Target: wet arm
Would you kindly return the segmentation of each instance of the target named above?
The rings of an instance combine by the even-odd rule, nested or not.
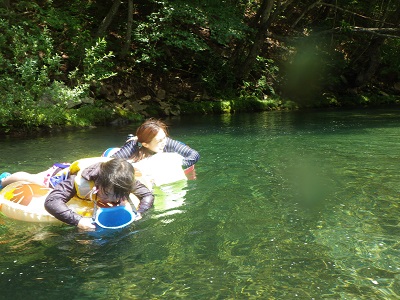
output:
[[[70,199],[76,195],[76,190],[74,186],[74,180],[75,176],[71,176],[69,179],[65,180],[58,184],[55,188],[47,197],[45,201],[45,210],[59,220],[70,225],[77,226],[79,222],[82,217],[71,210],[66,204]]]
[[[154,196],[152,193],[145,185],[138,181],[136,181],[136,185],[135,189],[133,193],[140,201],[139,206],[137,211],[142,214],[144,212],[151,208],[154,202]]]

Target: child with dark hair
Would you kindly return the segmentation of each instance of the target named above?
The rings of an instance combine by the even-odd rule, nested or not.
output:
[[[45,201],[45,209],[56,218],[68,224],[76,226],[82,229],[94,229],[93,219],[80,216],[68,207],[66,203],[74,197],[92,201],[99,207],[106,207],[122,205],[129,205],[130,194],[136,195],[140,202],[137,211],[138,215],[137,219],[140,219],[142,214],[152,206],[154,201],[154,197],[151,191],[144,185],[135,179],[133,166],[124,159],[89,158],[76,161],[69,168],[69,177],[57,184],[53,191],[50,192]]]

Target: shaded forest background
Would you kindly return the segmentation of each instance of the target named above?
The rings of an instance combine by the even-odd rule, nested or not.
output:
[[[1,95],[0,118],[0,132],[43,128],[79,126],[125,122],[151,116],[163,116],[196,113],[227,113],[238,111],[316,107],[338,107],[400,104],[400,2],[391,0],[374,1],[370,0],[283,1],[277,0],[164,0],[107,0],[45,1],[3,0],[0,4],[0,85]]]

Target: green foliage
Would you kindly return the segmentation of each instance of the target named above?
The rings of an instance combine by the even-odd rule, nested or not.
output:
[[[209,113],[222,114],[243,112],[256,111],[261,111],[283,109],[294,109],[298,107],[292,102],[282,102],[281,100],[277,99],[260,100],[259,98],[252,96],[244,96],[240,97],[233,98],[229,100],[217,101],[204,101],[187,104],[187,103],[181,104],[181,110],[187,114],[195,114],[202,113],[207,114]]]
[[[394,40],[389,40],[383,45],[381,53],[382,55],[382,66],[380,70],[380,73],[384,79],[388,81],[393,84],[400,81],[400,39],[392,39]]]
[[[87,97],[89,88],[89,84],[83,84],[77,85],[72,88],[66,86],[63,82],[57,81],[53,81],[50,86],[46,87],[44,90],[43,95],[40,102],[38,103],[41,107],[45,107],[51,104],[61,108],[61,109],[74,106],[81,103],[82,99]]]
[[[245,38],[248,27],[243,20],[243,7],[231,5],[217,1],[149,1],[146,6],[150,10],[145,19],[140,19],[134,28],[133,39],[136,48],[131,54],[137,64],[135,68],[151,68],[155,73],[164,72],[174,72],[178,70],[185,72],[200,82],[204,89],[208,93],[216,96],[234,90],[234,76],[230,60],[221,55],[220,49],[225,49],[227,57],[232,50],[233,43]]]
[[[90,118],[91,114],[86,114],[87,118],[83,123],[84,115],[79,118],[74,118],[72,114],[65,113],[65,109],[82,103],[88,97],[91,87],[97,87],[100,81],[114,76],[112,58],[112,53],[106,51],[107,43],[103,40],[99,40],[85,50],[81,58],[82,64],[69,74],[70,84],[54,79],[62,75],[61,69],[62,65],[62,53],[58,52],[53,36],[54,32],[50,31],[47,26],[37,26],[36,22],[50,23],[53,29],[60,29],[64,24],[58,23],[56,16],[60,16],[59,11],[53,8],[46,10],[33,3],[29,7],[36,13],[32,19],[27,19],[22,22],[14,19],[0,19],[0,29],[3,33],[0,38],[0,88],[3,92],[4,104],[0,109],[1,127],[3,131],[7,131],[11,128],[16,127],[32,128],[37,127],[49,127],[57,125],[81,124],[95,122],[97,118]],[[108,112],[103,115],[110,117]]]
[[[134,54],[137,63],[145,63],[153,65],[161,64],[165,64],[165,58],[172,54],[164,52],[167,50],[163,45],[170,47],[169,52],[175,48],[176,50],[183,49],[187,51],[194,52],[203,51],[208,49],[207,44],[192,31],[187,28],[192,28],[196,19],[199,20],[202,16],[188,3],[169,3],[168,1],[162,2],[154,1],[155,5],[158,9],[156,9],[147,16],[146,22],[140,22],[135,29],[133,37],[134,41],[140,45]],[[193,14],[189,23],[187,17],[191,11]]]
[[[219,59],[214,53],[210,55],[199,58],[194,67],[199,69],[200,79],[204,88],[210,95],[220,96],[232,96],[235,92],[233,90],[235,78],[231,66],[228,61]]]
[[[167,70],[179,68],[190,70],[200,75],[199,78],[203,78],[207,84],[211,82],[208,71],[212,69],[216,62],[215,58],[220,60],[216,65],[220,67],[225,64],[219,53],[214,52],[216,48],[209,47],[213,44],[218,47],[230,47],[232,41],[243,39],[247,28],[243,21],[241,12],[238,8],[219,1],[180,1],[150,1],[153,5],[151,11],[145,20],[140,20],[135,28],[133,39],[137,49],[131,55],[135,57],[136,63],[153,67],[157,66]],[[221,78],[227,78],[229,74],[224,74]],[[232,70],[229,68],[223,68],[223,70]]]
[[[345,20],[341,20],[340,25],[340,27],[341,31],[349,33],[347,32],[350,32],[350,29],[351,25],[347,22]]]
[[[0,107],[0,116],[1,120],[0,127],[3,127],[3,131],[7,132],[11,129],[17,128],[29,130],[36,128],[51,128],[56,126],[67,127],[82,127],[100,124],[104,125],[120,115],[116,112],[112,112],[112,110],[103,103],[93,105],[84,105],[76,109],[65,109],[55,106],[51,106],[41,107],[25,105],[23,108],[18,110],[14,105],[8,105]],[[138,118],[137,114],[131,112],[128,117],[133,120]]]
[[[228,101],[200,101],[202,102],[186,103],[182,103],[181,106],[181,111],[185,113],[186,114],[197,114],[201,113],[205,114],[212,113],[219,114],[226,113],[230,113],[231,111],[230,102]]]
[[[107,79],[118,74],[112,71],[113,64],[110,59],[115,56],[111,51],[106,54],[106,48],[107,44],[104,38],[96,41],[95,45],[89,48],[85,49],[85,56],[83,60],[83,82],[87,83],[92,82],[97,83],[102,80]]]
[[[77,126],[87,126],[97,124],[105,125],[113,119],[118,117],[119,115],[113,111],[103,103],[100,102],[95,105],[85,105],[77,109],[68,111],[68,120],[70,125]]]
[[[257,76],[258,80],[247,81],[243,82],[243,87],[240,91],[241,96],[254,96],[260,99],[264,99],[270,96],[277,96],[274,87],[274,83],[276,80],[279,71],[279,67],[275,64],[274,60],[265,58],[258,56],[257,58],[257,62],[253,70],[253,76]]]
[[[50,77],[58,73],[58,69],[60,62],[60,56],[53,52],[52,39],[47,28],[45,26],[42,31],[31,33],[21,26],[12,26],[3,20],[0,24],[5,33],[4,38],[11,43],[2,49],[1,64],[6,67],[1,73],[12,74],[14,86],[8,86],[8,80],[0,83],[6,90],[13,89],[19,90],[22,86],[25,90],[29,90],[33,99],[39,97],[43,88],[48,85],[50,81]],[[12,55],[7,55],[10,51]]]
[[[249,96],[245,95],[247,96],[242,96],[240,97],[232,103],[233,110],[237,112],[244,111],[258,111],[273,110],[278,109],[281,107],[282,103],[279,99],[273,99],[263,100],[255,96]]]

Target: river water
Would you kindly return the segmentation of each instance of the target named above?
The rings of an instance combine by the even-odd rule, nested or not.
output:
[[[196,167],[197,179],[157,189],[155,206],[145,217],[128,228],[116,231],[82,232],[68,226],[27,223],[0,216],[0,299],[400,299],[400,206],[399,202],[400,186],[400,110],[355,110],[349,111],[302,112],[271,112],[235,115],[182,117],[168,120],[171,137],[183,141],[200,152],[201,158]],[[75,159],[100,155],[106,148],[121,145],[128,133],[134,133],[137,123],[125,127],[96,128],[56,134],[19,138],[3,138],[0,142],[0,171],[21,171],[38,172],[46,169],[54,162],[71,162]]]

